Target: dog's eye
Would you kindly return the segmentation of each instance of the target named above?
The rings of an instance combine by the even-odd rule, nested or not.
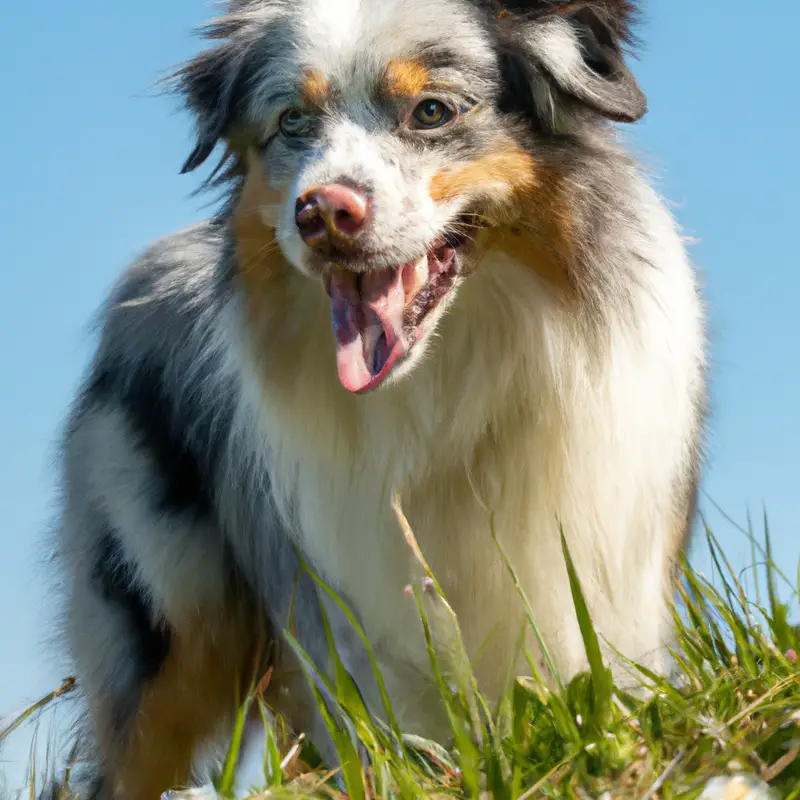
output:
[[[286,111],[280,116],[279,123],[280,129],[283,134],[288,137],[300,137],[308,135],[311,131],[313,127],[313,121],[310,115],[297,108],[291,108]]]
[[[417,105],[412,114],[412,123],[414,127],[426,129],[439,127],[450,121],[453,117],[453,113],[447,105],[440,101],[429,99],[421,102]]]

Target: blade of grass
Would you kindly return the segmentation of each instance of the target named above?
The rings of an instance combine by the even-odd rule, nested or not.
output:
[[[360,760],[355,747],[349,735],[337,725],[316,685],[311,681],[311,687],[325,724],[334,743],[339,759],[341,771],[349,797],[355,800],[366,800],[364,781]]]
[[[471,797],[475,798],[479,797],[479,756],[478,749],[469,737],[469,729],[463,718],[459,716],[453,708],[452,695],[445,681],[440,668],[433,643],[430,626],[424,606],[424,602],[419,588],[415,587],[414,593],[422,623],[429,659],[436,683],[453,731],[463,780]]]
[[[738,523],[716,503],[706,491],[702,490],[706,497],[722,517],[739,532],[746,536],[751,543],[758,549],[762,556],[767,557],[765,549],[752,533],[744,528]],[[787,585],[796,594],[800,593],[800,584],[794,586],[792,582],[779,567],[775,564],[775,572]]]
[[[492,519],[490,528],[493,540],[510,575],[516,590],[523,603],[527,619],[536,638],[539,649],[559,693],[563,695],[564,685],[539,627],[535,619],[532,608],[517,574],[497,536],[493,518]],[[546,684],[533,658],[529,658],[529,662],[535,678],[542,684]]]
[[[70,676],[64,680],[61,686],[45,695],[22,712],[15,717],[9,725],[0,732],[0,744],[13,732],[28,720],[34,714],[48,705],[57,698],[65,696],[72,692],[75,688],[77,684],[77,680],[75,676]]]
[[[326,637],[330,657],[334,665],[335,677],[334,685],[337,698],[341,705],[347,709],[354,721],[360,723],[368,732],[370,725],[371,717],[355,682],[341,660],[327,613],[321,596],[319,602],[320,612]]]
[[[552,776],[569,764],[576,756],[570,756],[554,766],[538,781],[521,795],[519,796],[518,800],[528,800],[536,795],[542,789]]]
[[[423,569],[447,615],[452,629],[450,661],[450,667],[454,672],[462,699],[468,711],[474,737],[480,743],[483,734],[476,696],[478,691],[468,654],[464,645],[457,616],[448,601],[435,575],[425,559],[412,528],[402,509],[399,492],[393,491],[391,501],[393,510],[406,542],[415,558]]]
[[[761,605],[760,583],[758,573],[758,564],[755,543],[755,537],[752,532],[752,518],[749,508],[747,514],[747,525],[750,535],[751,563],[753,567],[753,571],[754,583],[756,602]]]
[[[791,647],[791,633],[788,618],[788,607],[779,600],[775,579],[774,562],[772,555],[772,546],[770,529],[766,509],[764,509],[764,523],[766,558],[767,586],[771,613],[769,619],[769,623],[780,649],[785,652]]]
[[[598,638],[589,611],[562,527],[559,525],[562,549],[566,564],[573,601],[591,672],[593,725],[599,730],[606,727],[611,717],[611,701],[613,690],[613,683],[610,670],[604,664]]]
[[[322,673],[316,668],[306,652],[290,631],[284,630],[284,637],[298,657],[305,673],[316,703],[336,750],[342,776],[349,795],[356,800],[365,800],[365,791],[360,759],[350,734],[339,726],[328,708],[328,704],[318,687],[318,682],[325,686],[338,713],[344,721],[346,714],[345,710],[337,704],[335,691]]]
[[[752,676],[757,675],[759,671],[752,654],[752,639],[749,631],[742,619],[734,610],[732,597],[728,594],[729,602],[725,604],[714,587],[706,581],[702,580],[686,561],[684,568],[686,578],[698,596],[708,602],[719,616],[725,623],[733,636],[736,647],[737,656],[742,667]],[[706,607],[706,611],[699,613],[697,619],[693,621],[696,627],[702,628],[714,624]],[[690,602],[680,589],[685,603]]]
[[[216,786],[217,791],[225,797],[234,797],[235,788],[236,768],[244,733],[247,717],[252,701],[252,695],[249,694],[237,710],[232,738],[229,744],[224,763],[222,773]]]
[[[747,619],[748,613],[748,604],[744,590],[737,578],[736,573],[730,562],[725,555],[717,539],[708,525],[704,523],[705,532],[711,556],[718,569],[727,596],[728,596],[731,607],[735,605],[732,598],[735,596],[738,600],[738,604]],[[726,577],[726,573],[731,577],[736,589],[735,593]],[[724,562],[727,569],[723,570],[719,560],[721,557]]]
[[[343,613],[364,647],[371,665],[390,727],[394,734],[396,741],[396,745],[404,758],[407,758],[402,739],[402,733],[388,694],[383,677],[367,635],[347,605],[327,583],[309,567],[303,558],[298,554],[302,565],[314,581],[334,602]]]
[[[273,726],[269,718],[266,705],[260,696],[258,700],[260,713],[264,727],[266,742],[264,757],[264,774],[267,781],[267,788],[279,788],[283,781],[283,766]]]
[[[790,675],[773,686],[766,692],[743,710],[725,722],[729,728],[735,727],[738,723],[755,712],[759,707],[763,705],[770,699],[792,684],[800,685],[800,673]]]

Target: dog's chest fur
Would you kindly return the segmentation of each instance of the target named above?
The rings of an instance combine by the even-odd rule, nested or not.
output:
[[[563,526],[600,629],[615,639],[641,637],[610,609],[651,603],[657,607],[665,589],[664,547],[652,547],[652,539],[679,534],[681,510],[673,508],[675,463],[689,457],[689,445],[648,414],[648,408],[682,426],[693,414],[686,385],[696,373],[683,348],[671,349],[658,320],[663,312],[692,316],[690,274],[678,247],[665,240],[677,259],[671,281],[684,284],[677,293],[657,277],[635,297],[634,322],[617,321],[606,330],[608,342],[589,341],[544,283],[520,265],[491,253],[479,272],[465,283],[424,363],[392,390],[355,398],[342,391],[331,368],[328,301],[322,292],[297,292],[293,315],[305,321],[262,350],[250,346],[245,420],[259,420],[252,440],[266,443],[261,464],[269,474],[274,496],[298,544],[322,575],[346,596],[390,670],[406,663],[427,674],[428,662],[416,604],[403,588],[423,576],[391,508],[391,492],[397,490],[420,546],[455,609],[467,648],[473,656],[486,644],[488,656],[478,663],[477,675],[490,695],[498,691],[509,666],[497,653],[513,654],[524,609],[492,534],[506,550],[544,633],[551,637],[558,666],[568,672],[580,668],[582,656],[561,554],[559,523]],[[413,695],[420,687],[405,679],[401,692]],[[662,627],[653,619],[654,641]]]

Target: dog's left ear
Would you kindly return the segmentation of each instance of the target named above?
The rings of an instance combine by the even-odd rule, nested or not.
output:
[[[570,98],[611,120],[622,122],[634,122],[642,118],[647,110],[647,101],[625,60],[622,47],[630,38],[631,4],[622,0],[587,0],[544,2],[537,0],[510,0],[515,9],[499,15],[503,43],[501,60],[515,94],[526,91],[533,94],[532,100],[551,107],[545,113],[550,113],[558,98],[551,97],[554,92]],[[534,13],[526,13],[525,7],[534,7]],[[541,86],[544,77],[551,86]]]

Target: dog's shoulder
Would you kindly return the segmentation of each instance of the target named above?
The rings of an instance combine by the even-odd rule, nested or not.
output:
[[[225,275],[226,239],[224,224],[217,221],[206,221],[154,241],[125,269],[100,310],[95,322],[99,337],[92,370],[95,382],[98,375],[114,375],[113,387],[105,380],[106,387],[122,389],[141,382],[160,386],[161,392],[172,396],[190,388],[202,372],[213,371],[220,358],[222,322],[221,318],[229,298],[228,281]]]
[[[221,273],[225,254],[225,233],[220,223],[208,220],[154,241],[125,270],[102,308],[98,322],[101,334],[100,350],[134,358],[138,355],[152,355],[161,350],[175,351],[190,343],[201,322],[208,323],[210,316],[219,312],[225,300],[225,291]]]
[[[112,290],[98,317],[99,341],[66,429],[67,441],[78,428],[95,425],[98,418],[113,416],[117,430],[122,420],[125,437],[138,452],[150,454],[152,465],[170,487],[168,501],[174,507],[206,505],[215,466],[229,430],[238,388],[224,369],[226,357],[224,310],[228,300],[224,270],[225,232],[223,224],[212,220],[155,241],[128,266]]]

